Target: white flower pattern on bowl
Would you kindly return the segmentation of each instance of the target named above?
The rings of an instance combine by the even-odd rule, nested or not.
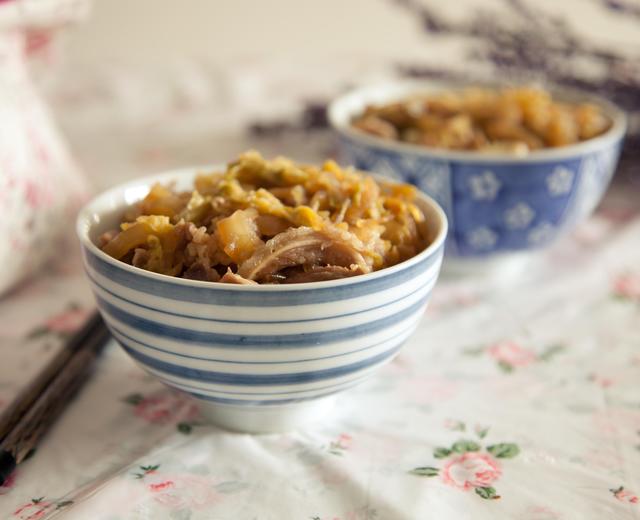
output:
[[[564,167],[560,166],[555,168],[551,174],[547,177],[546,181],[549,193],[553,196],[557,196],[564,195],[570,192],[573,184],[574,174],[572,171]]]
[[[474,230],[467,235],[467,241],[470,246],[478,250],[487,250],[492,248],[495,244],[498,237],[496,233],[487,227],[482,227]]]
[[[501,187],[501,183],[493,172],[487,170],[480,175],[471,177],[469,181],[472,197],[476,200],[480,200],[493,201],[496,197]]]
[[[506,227],[513,230],[522,229],[526,229],[533,220],[535,216],[535,211],[528,205],[526,203],[520,202],[505,212],[504,219]]]

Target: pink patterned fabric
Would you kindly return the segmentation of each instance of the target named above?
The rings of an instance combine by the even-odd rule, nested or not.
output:
[[[87,184],[71,157],[65,143],[32,81],[27,64],[27,55],[36,53],[48,45],[53,34],[44,27],[57,26],[74,18],[85,2],[75,2],[76,9],[71,8],[68,1],[57,2],[57,10],[51,0],[46,0],[39,5],[29,2],[16,1],[0,4],[0,115],[0,203],[4,212],[0,224],[0,266],[0,294],[45,263],[60,247],[63,235],[69,235],[75,212],[88,193]],[[29,28],[35,23],[39,29]]]

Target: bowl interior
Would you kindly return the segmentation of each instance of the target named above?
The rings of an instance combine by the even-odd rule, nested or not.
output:
[[[134,271],[141,276],[152,277],[161,277],[164,281],[168,279],[180,284],[211,287],[222,285],[225,289],[248,290],[275,290],[284,286],[276,285],[263,285],[259,286],[224,284],[172,277],[143,270],[112,258],[102,251],[96,244],[100,236],[107,231],[118,228],[122,215],[126,208],[144,198],[154,183],[158,182],[164,184],[173,183],[178,190],[192,190],[194,177],[199,173],[224,170],[222,166],[206,166],[180,169],[137,179],[110,189],[99,195],[87,204],[80,212],[77,221],[77,232],[83,246],[102,259],[121,268]],[[443,244],[447,233],[447,219],[443,210],[434,200],[423,193],[418,191],[417,205],[422,209],[426,218],[422,231],[430,244],[417,255],[399,264],[379,271],[359,276],[335,280],[287,285],[287,289],[301,289],[307,286],[356,283],[364,278],[368,279],[411,265],[432,254]],[[378,181],[389,182],[388,178],[373,174]]]

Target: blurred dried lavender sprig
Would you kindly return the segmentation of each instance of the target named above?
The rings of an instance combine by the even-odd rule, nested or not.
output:
[[[521,0],[503,0],[503,8],[498,14],[480,8],[468,14],[463,21],[450,21],[439,15],[433,7],[417,0],[389,0],[416,18],[421,27],[429,37],[455,37],[468,42],[467,59],[487,65],[495,76],[514,82],[538,81],[543,83],[569,87],[608,98],[627,112],[630,119],[630,129],[624,148],[619,169],[630,175],[640,166],[640,55],[624,55],[596,45],[577,35],[565,18],[553,15],[533,7],[534,3]],[[482,80],[465,73],[464,78],[458,72],[416,63],[403,63],[399,65],[399,74],[414,78]],[[622,0],[595,0],[612,14],[640,19],[640,8]],[[582,70],[586,63],[594,73],[587,76]]]

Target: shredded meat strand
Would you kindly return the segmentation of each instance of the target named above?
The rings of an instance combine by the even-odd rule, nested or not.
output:
[[[258,281],[263,280],[286,268],[298,265],[304,266],[329,265],[348,267],[355,264],[364,273],[371,270],[360,253],[353,244],[341,237],[314,230],[310,228],[303,227],[291,229],[276,236],[261,247],[247,260],[239,266],[238,273],[245,278]]]
[[[285,277],[282,283],[302,283],[323,281],[339,279],[359,275],[363,273],[359,266],[354,265],[347,267],[331,265],[329,266],[313,266],[307,271],[300,271],[294,272]]]

